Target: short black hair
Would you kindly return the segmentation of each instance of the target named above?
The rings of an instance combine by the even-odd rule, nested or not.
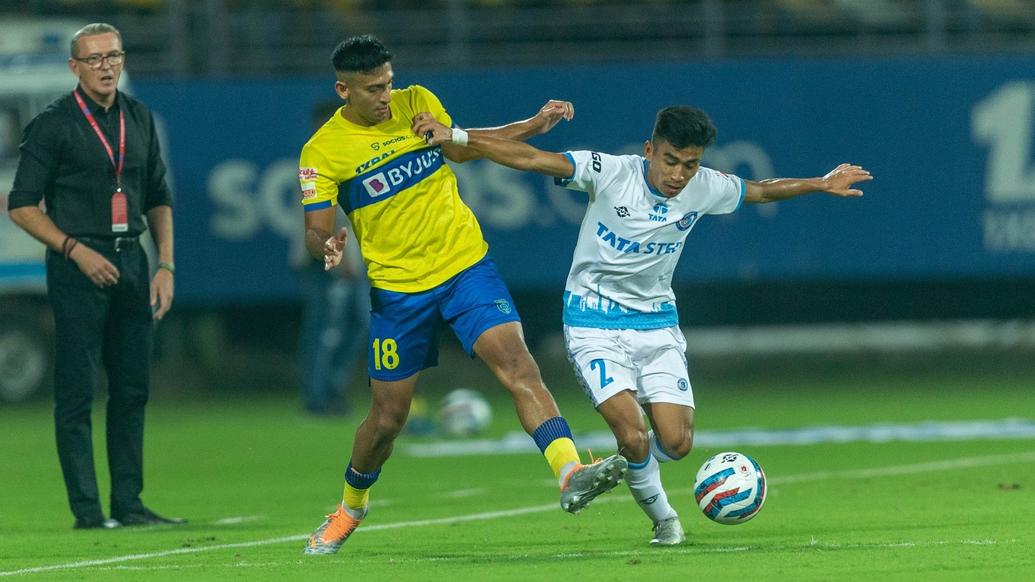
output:
[[[379,39],[370,34],[348,37],[337,46],[332,55],[332,62],[336,72],[365,72],[374,70],[391,61],[392,55],[386,48]]]
[[[692,146],[706,148],[714,144],[717,134],[717,130],[707,114],[700,109],[684,106],[671,106],[660,110],[657,115],[651,141],[656,144],[659,139],[666,141],[676,148],[681,149]]]

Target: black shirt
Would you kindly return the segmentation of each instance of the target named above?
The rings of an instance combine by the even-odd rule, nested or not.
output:
[[[127,198],[128,233],[113,233],[111,223],[111,198],[116,189],[115,170],[105,149],[83,114],[71,92],[53,102],[26,126],[20,149],[21,154],[15,180],[9,198],[9,209],[38,205],[41,199],[45,201],[47,214],[62,231],[73,236],[138,236],[147,229],[143,214],[155,206],[172,204],[172,196],[165,179],[166,169],[160,155],[160,147],[153,117],[149,109],[137,100],[120,91],[113,106],[106,111],[78,89],[117,157],[119,145],[119,111],[125,111],[125,159],[120,185]]]

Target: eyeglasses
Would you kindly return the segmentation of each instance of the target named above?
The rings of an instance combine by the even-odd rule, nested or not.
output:
[[[92,69],[98,69],[102,66],[102,62],[106,60],[110,66],[117,66],[123,63],[126,52],[124,51],[119,51],[117,52],[113,52],[106,55],[92,54],[84,58],[72,57],[74,60],[85,63]]]

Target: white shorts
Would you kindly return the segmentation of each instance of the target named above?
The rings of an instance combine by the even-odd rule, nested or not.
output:
[[[564,331],[568,357],[585,392],[596,408],[611,397],[625,390],[631,390],[639,403],[668,403],[694,407],[694,398],[688,375],[687,362],[685,355],[686,341],[678,326],[652,330],[625,330],[565,326]]]

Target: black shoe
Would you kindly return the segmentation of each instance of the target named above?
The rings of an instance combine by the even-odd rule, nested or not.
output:
[[[116,518],[121,525],[126,526],[151,525],[169,524],[174,525],[187,523],[187,519],[177,518],[169,518],[161,516],[144,507],[141,511],[125,514]]]
[[[73,529],[112,529],[120,527],[122,524],[118,521],[114,519],[107,519],[102,516],[97,516],[87,519],[81,518],[77,518],[73,526]]]

